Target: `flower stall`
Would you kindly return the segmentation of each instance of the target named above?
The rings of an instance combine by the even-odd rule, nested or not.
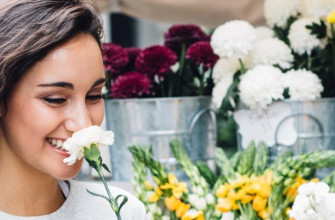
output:
[[[216,122],[215,113],[212,109],[211,94],[213,86],[212,69],[218,58],[213,52],[209,41],[210,37],[199,27],[195,25],[173,25],[164,35],[164,45],[154,45],[143,49],[137,48],[124,48],[111,42],[103,45],[103,57],[107,75],[106,91],[104,95],[105,99],[107,128],[114,131],[117,137],[113,149],[111,147],[112,179],[118,181],[130,181],[133,175],[131,164],[131,155],[127,150],[127,146],[132,143],[153,144],[153,155],[172,170],[180,170],[175,174],[179,177],[184,175],[179,168],[168,146],[169,141],[174,138],[180,138],[193,159],[209,160],[213,158],[213,151],[216,139]]]

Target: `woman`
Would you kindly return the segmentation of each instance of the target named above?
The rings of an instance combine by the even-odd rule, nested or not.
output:
[[[29,216],[29,219],[116,219],[115,215],[106,201],[101,198],[92,196],[86,192],[86,188],[94,192],[104,194],[103,184],[93,184],[71,181],[78,173],[83,160],[78,161],[72,166],[66,165],[62,160],[69,155],[62,149],[62,143],[76,131],[92,125],[100,125],[102,121],[104,112],[104,106],[101,94],[105,79],[100,47],[101,24],[97,13],[91,2],[84,0],[1,0],[0,5],[0,148],[0,219],[24,219]],[[121,211],[122,219],[144,219],[145,212],[143,204],[130,194],[115,187],[111,187],[112,195],[124,194],[128,196],[128,201]]]

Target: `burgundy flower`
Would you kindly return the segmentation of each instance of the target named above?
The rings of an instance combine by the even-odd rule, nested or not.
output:
[[[125,48],[125,49],[127,52],[129,61],[128,63],[128,67],[134,67],[136,58],[137,58],[137,56],[141,50],[140,48],[132,47],[128,48]]]
[[[196,42],[205,40],[207,36],[206,35],[201,29],[201,28],[195,25],[190,24],[188,25],[175,25],[169,28],[167,32],[164,35],[165,41],[165,45],[174,51],[178,54],[179,54],[181,50],[182,44],[185,44],[186,48],[190,45]]]
[[[176,55],[173,51],[168,48],[164,46],[151,46],[141,51],[138,55],[135,64],[136,69],[152,78],[156,75],[161,76],[165,74],[170,72],[170,70],[171,66],[175,64],[177,60],[177,56]]]
[[[186,53],[186,57],[194,62],[198,65],[202,65],[205,71],[213,67],[219,58],[218,56],[214,54],[209,42],[207,41],[201,41],[191,45],[188,49]]]
[[[113,83],[110,89],[111,92],[110,96],[113,98],[137,98],[143,95],[144,94],[150,94],[151,82],[146,76],[138,72],[134,71],[133,72],[129,72],[119,76],[116,79]]]
[[[122,69],[126,66],[129,60],[127,51],[119,45],[111,43],[107,43],[102,45],[103,53],[103,60],[106,71],[107,70],[111,71],[112,74],[119,74]]]

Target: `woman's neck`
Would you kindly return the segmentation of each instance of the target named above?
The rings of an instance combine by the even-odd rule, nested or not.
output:
[[[23,216],[39,216],[49,214],[59,209],[65,200],[57,181],[57,180],[32,168],[27,165],[19,164],[23,162],[17,160],[17,158],[8,153],[0,152],[0,185],[1,192],[0,203],[0,210],[12,215]],[[2,156],[1,155],[6,155],[6,157]]]

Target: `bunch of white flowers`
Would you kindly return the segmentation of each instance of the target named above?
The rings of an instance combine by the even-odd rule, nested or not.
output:
[[[335,194],[329,192],[330,188],[326,183],[320,182],[317,183],[311,182],[301,185],[298,189],[298,194],[295,199],[292,208],[288,213],[290,217],[296,220],[316,220],[314,219],[322,220],[326,220],[333,219],[335,215],[335,208],[334,210],[335,202]]]
[[[321,97],[321,92],[324,98],[332,95],[335,82],[329,82],[329,74],[335,75],[335,65],[331,64],[332,60],[331,56],[335,47],[335,28],[331,29],[332,21],[324,18],[335,8],[335,0],[265,0],[264,11],[268,25],[272,28],[264,27],[253,28],[248,22],[236,20],[228,22],[220,26],[215,30],[211,39],[211,46],[220,59],[213,68],[213,78],[215,85],[212,92],[213,101],[216,108],[229,105],[228,113],[237,106],[235,102],[239,99],[249,108],[258,111],[266,109],[273,101],[278,100],[286,98],[296,101],[309,101]],[[268,67],[264,70],[264,66],[271,66],[276,68]],[[332,41],[334,45],[329,45]]]
[[[114,133],[111,131],[104,131],[101,127],[97,126],[91,126],[74,133],[71,138],[68,138],[63,144],[63,148],[68,151],[70,155],[69,157],[64,159],[63,161],[69,165],[73,165],[76,161],[76,160],[80,160],[84,156],[83,151],[84,153],[84,147],[85,147],[89,148],[91,144],[95,144],[98,146],[103,146],[112,145],[114,142]]]

